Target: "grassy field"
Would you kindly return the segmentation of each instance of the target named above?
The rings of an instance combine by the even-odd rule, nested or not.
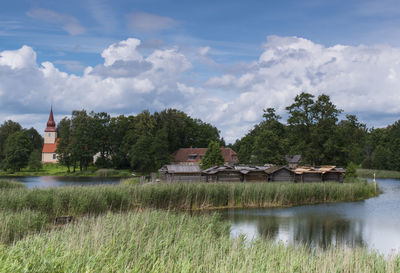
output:
[[[89,167],[87,171],[79,171],[79,167],[74,174],[71,167],[71,172],[68,172],[67,167],[57,164],[52,164],[48,163],[42,165],[42,169],[37,171],[32,171],[27,168],[23,169],[18,172],[10,172],[0,171],[0,176],[10,176],[8,177],[19,176],[67,176],[90,177],[123,177],[127,178],[132,176],[132,172],[129,170],[104,169],[99,169],[93,166]]]
[[[376,178],[387,178],[400,179],[400,172],[398,171],[381,170],[367,169],[357,169],[357,173],[360,177],[369,178],[373,178],[374,173],[376,174]]]
[[[260,239],[249,242],[243,238],[235,239],[229,237],[229,224],[218,219],[218,216],[190,216],[184,213],[175,214],[170,212],[145,210],[125,213],[109,213],[99,217],[85,217],[76,223],[67,225],[63,228],[28,236],[12,245],[0,247],[0,272],[144,272],[312,272],[400,272],[400,256],[394,256],[387,258],[365,249],[343,249],[339,247],[331,247],[326,250],[310,249],[305,246],[289,246]]]

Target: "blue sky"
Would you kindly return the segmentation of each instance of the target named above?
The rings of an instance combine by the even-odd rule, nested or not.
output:
[[[10,118],[42,131],[50,103],[54,106],[59,119],[76,108],[120,114],[137,113],[145,109],[156,111],[168,107],[175,107],[217,126],[229,142],[242,136],[262,118],[262,108],[275,107],[284,117],[284,109],[300,91],[306,91],[317,95],[327,93],[337,105],[348,113],[355,113],[369,126],[386,126],[399,118],[400,58],[400,10],[394,0],[372,1],[296,1],[292,0],[276,1],[105,1],[84,0],[80,1],[5,1],[0,12],[0,122]]]

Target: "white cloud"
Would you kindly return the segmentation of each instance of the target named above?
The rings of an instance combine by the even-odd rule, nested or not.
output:
[[[134,31],[138,31],[151,32],[163,30],[171,28],[177,24],[177,22],[171,18],[163,16],[141,12],[136,12],[138,13],[133,13],[128,15],[127,17],[129,25]]]
[[[141,55],[136,49],[141,44],[140,40],[133,38],[129,38],[129,39],[113,44],[103,51],[101,55],[105,59],[104,65],[109,66],[120,60],[125,61],[141,61],[144,59]]]
[[[214,124],[220,129],[225,139],[230,142],[242,136],[256,123],[260,121],[263,108],[275,107],[280,115],[285,114],[285,107],[292,103],[294,97],[302,91],[309,92],[316,95],[323,93],[330,95],[334,103],[347,112],[352,112],[373,123],[368,125],[387,125],[389,118],[398,118],[400,111],[400,48],[385,46],[350,46],[338,45],[327,47],[302,38],[269,36],[263,46],[264,48],[258,59],[242,66],[240,73],[222,75],[218,77],[211,77],[202,84],[193,84],[192,62],[176,47],[162,50],[156,50],[144,56],[140,51],[140,41],[132,38],[111,45],[103,51],[104,64],[85,68],[82,77],[60,71],[50,62],[36,63],[36,52],[26,45],[19,49],[0,52],[0,116],[24,115],[47,112],[47,107],[53,102],[56,112],[70,113],[71,110],[84,108],[88,110],[124,113],[140,112],[144,109],[159,110],[169,107],[175,107],[186,112],[192,116]],[[199,55],[208,55],[210,49],[204,48],[198,51]]]
[[[29,17],[47,22],[52,23],[59,25],[61,25],[63,29],[67,32],[72,35],[77,35],[82,34],[87,30],[82,26],[80,25],[78,20],[74,17],[66,14],[62,14],[48,9],[36,8],[38,9],[33,9],[31,10],[26,13]]]
[[[0,53],[0,66],[7,66],[14,70],[15,69],[20,69],[35,66],[36,64],[36,54],[32,48],[24,45],[23,47],[17,50],[8,50],[1,52]]]

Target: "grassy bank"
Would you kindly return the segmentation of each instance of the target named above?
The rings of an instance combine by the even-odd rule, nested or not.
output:
[[[192,210],[218,208],[266,207],[283,206],[290,206],[328,202],[351,201],[361,200],[375,196],[375,189],[373,185],[366,183],[308,183],[304,184],[292,183],[178,183],[174,184],[128,185],[85,187],[69,187],[42,189],[13,189],[0,191],[0,208],[17,211],[26,210],[33,210],[45,213],[51,217],[62,215],[98,214],[109,210],[114,211],[123,211],[138,208],[156,208],[174,210]]]
[[[70,215],[80,218],[85,215],[99,215],[109,211],[116,212],[152,208],[181,211],[190,210],[233,208],[290,206],[328,202],[353,201],[365,199],[375,195],[375,190],[373,186],[367,183],[323,183],[302,184],[288,183],[256,183],[252,184],[234,183],[206,184],[183,184],[123,185],[115,186],[67,187],[43,189],[27,189],[14,182],[0,182],[0,186],[6,185],[0,192],[0,219],[9,219],[0,224],[0,243],[9,243],[33,232],[50,228],[56,217]]]
[[[88,177],[123,177],[127,178],[132,176],[132,172],[129,170],[104,169],[100,169],[93,166],[89,167],[87,171],[81,171],[80,172],[78,168],[75,172],[72,172],[72,167],[69,173],[67,167],[57,164],[52,164],[48,163],[42,165],[42,169],[35,171],[30,170],[26,168],[18,172],[10,172],[0,171],[0,176],[8,177],[29,176],[65,176]]]
[[[387,178],[400,179],[400,172],[398,171],[381,170],[367,169],[357,169],[357,174],[361,177],[368,178],[372,178],[374,177],[374,173],[376,174],[376,178]]]
[[[68,225],[62,229],[36,235],[31,235],[13,245],[0,247],[0,272],[320,272],[400,272],[400,257],[396,256],[386,259],[376,253],[361,249],[347,250],[335,247],[329,248],[325,251],[299,246],[289,246],[259,239],[249,243],[242,238],[236,239],[229,238],[229,228],[226,222],[220,221],[217,216],[189,216],[185,214],[175,214],[163,211],[146,211],[139,212],[131,212],[124,214],[108,214],[95,218],[84,218],[78,223]]]

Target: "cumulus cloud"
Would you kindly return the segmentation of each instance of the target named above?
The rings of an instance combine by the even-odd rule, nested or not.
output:
[[[303,38],[269,36],[263,46],[263,51],[259,58],[243,66],[240,72],[211,77],[203,83],[192,84],[193,63],[177,47],[158,49],[145,55],[140,51],[140,40],[132,38],[111,45],[101,53],[105,63],[92,67],[85,67],[83,75],[78,76],[60,71],[50,62],[36,63],[36,53],[30,46],[24,46],[19,49],[0,52],[0,116],[8,116],[18,114],[42,113],[43,109],[53,103],[58,112],[70,113],[74,109],[84,109],[114,113],[126,113],[139,112],[144,109],[159,110],[169,107],[178,108],[195,117],[214,124],[220,129],[225,139],[230,142],[242,136],[261,119],[263,109],[270,107],[276,108],[279,114],[284,115],[286,106],[292,103],[294,97],[303,91],[318,95],[322,93],[328,94],[336,105],[347,112],[355,113],[371,126],[387,125],[397,119],[400,113],[400,48],[385,46],[354,46],[338,45],[327,47]],[[205,47],[198,50],[198,57],[208,56],[210,49]]]
[[[77,35],[82,34],[86,31],[84,27],[80,25],[79,20],[74,17],[70,15],[64,14],[59,13],[52,10],[47,9],[37,8],[38,9],[33,9],[27,12],[27,15],[32,18],[59,25],[61,25],[63,29],[67,32],[72,35]]]
[[[129,25],[134,31],[152,32],[157,31],[163,30],[171,28],[177,24],[177,22],[171,18],[154,14],[146,13],[142,12],[133,13],[128,15],[127,17]]]

